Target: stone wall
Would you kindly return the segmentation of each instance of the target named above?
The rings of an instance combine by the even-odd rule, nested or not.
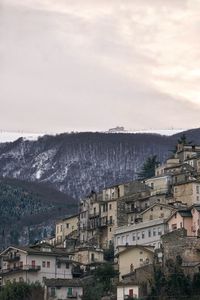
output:
[[[163,251],[163,264],[165,267],[167,259],[168,260],[176,260],[176,257],[179,256],[181,257],[183,262],[189,262],[187,263],[196,262],[200,262],[200,238],[196,237],[187,237],[187,233],[185,229],[180,229],[172,232],[170,232],[166,234],[161,237],[162,241]]]

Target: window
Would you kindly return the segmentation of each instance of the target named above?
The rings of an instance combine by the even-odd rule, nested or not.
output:
[[[151,183],[151,188],[154,189],[154,183]]]
[[[160,226],[158,229],[158,235],[162,235],[162,232]]]
[[[51,297],[55,297],[56,296],[55,289],[54,287],[51,287],[51,293],[50,291]]]
[[[140,255],[144,254],[143,253],[143,251],[140,251]]]
[[[143,258],[140,258],[140,262],[143,262]]]
[[[172,230],[176,230],[177,228],[177,224],[172,224]]]
[[[95,259],[94,254],[93,252],[91,255],[91,260],[93,263]]]
[[[160,209],[161,210],[164,208],[161,206]]]
[[[66,269],[69,269],[70,265],[68,262],[65,264]]]
[[[137,236],[137,240],[140,240],[140,234],[138,232]]]
[[[62,225],[60,225],[60,232],[62,232]]]
[[[135,240],[135,234],[133,234],[132,239],[134,242]]]
[[[112,228],[110,228],[110,233],[112,230]]]
[[[112,207],[112,204],[109,204],[109,208],[111,211]]]
[[[153,236],[156,236],[156,230],[157,229],[153,228]]]
[[[133,298],[133,289],[129,289],[129,297]]]
[[[150,215],[149,219],[152,220],[153,220],[153,215]]]
[[[61,263],[59,262],[57,262],[57,268],[61,268]]]
[[[50,261],[47,261],[47,268],[50,268]]]
[[[32,260],[31,264],[33,268],[34,268],[36,264],[35,265],[35,260]]]
[[[199,194],[199,186],[196,186],[196,193]]]
[[[69,226],[69,223],[66,223],[66,227],[68,230]]]
[[[148,230],[148,237],[151,237],[151,230]]]
[[[145,237],[145,232],[143,230],[142,235],[142,239],[146,238]]]
[[[129,235],[126,235],[126,244],[130,243],[129,242]]]
[[[72,288],[70,286],[68,289],[67,296],[72,296]]]
[[[199,196],[197,196],[197,203],[199,200]]]
[[[46,266],[46,265],[45,261],[42,261],[42,267],[45,268]]]

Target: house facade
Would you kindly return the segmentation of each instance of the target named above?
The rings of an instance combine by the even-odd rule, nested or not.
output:
[[[166,219],[160,218],[161,219],[150,220],[145,222],[141,222],[137,224],[126,226],[118,227],[115,232],[115,250],[117,246],[134,245],[151,245],[155,247],[155,248],[160,247],[161,241],[161,235],[165,234],[167,232],[167,228]]]
[[[62,299],[66,300],[71,299],[81,300],[83,295],[83,282],[79,279],[45,279],[44,282],[44,300],[58,300]]]
[[[72,279],[72,270],[73,266],[71,261],[68,259],[67,254],[63,250],[55,248],[45,244],[41,244],[36,246],[28,247],[9,247],[0,254],[1,264],[1,268],[0,275],[2,278],[2,285],[4,285],[8,282],[25,282],[30,283],[39,282],[43,284],[45,278],[63,278]]]
[[[56,238],[56,244],[62,244],[68,235],[77,230],[78,228],[78,215],[75,215],[68,217],[61,220],[57,221],[56,226],[56,235],[55,240]]]
[[[153,263],[154,251],[154,247],[150,246],[134,245],[136,246],[128,246],[122,247],[124,246],[119,246],[117,249],[117,254],[119,270],[119,280],[122,280],[122,277],[127,274],[130,273],[134,272],[135,270],[136,269],[145,265],[151,264]]]

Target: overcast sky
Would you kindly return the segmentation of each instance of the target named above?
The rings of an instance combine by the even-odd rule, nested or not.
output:
[[[200,0],[61,0],[0,0],[0,130],[20,130],[32,132],[56,132],[76,130],[103,130],[120,125],[124,126],[128,129],[167,128],[183,128],[200,127]]]

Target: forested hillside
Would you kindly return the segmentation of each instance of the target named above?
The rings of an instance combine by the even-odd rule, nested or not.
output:
[[[35,183],[31,183],[14,179],[6,179],[1,178],[0,181],[0,248],[10,244],[14,244],[32,242],[38,239],[40,239],[51,233],[54,228],[54,221],[59,217],[71,214],[77,211],[77,202],[68,196],[45,185]]]
[[[27,141],[20,139],[12,143],[8,143],[0,144],[0,176],[16,178],[37,182],[44,182],[52,184],[55,188],[66,193],[72,197],[78,199],[85,196],[92,190],[99,190],[106,186],[128,181],[133,180],[136,176],[146,158],[151,155],[157,155],[159,161],[161,162],[170,155],[170,149],[173,149],[180,134],[169,137],[156,134],[117,134],[95,133],[73,133],[71,134],[62,134],[55,136],[45,136],[35,141]],[[200,129],[197,129],[186,132],[188,139],[200,144]]]

